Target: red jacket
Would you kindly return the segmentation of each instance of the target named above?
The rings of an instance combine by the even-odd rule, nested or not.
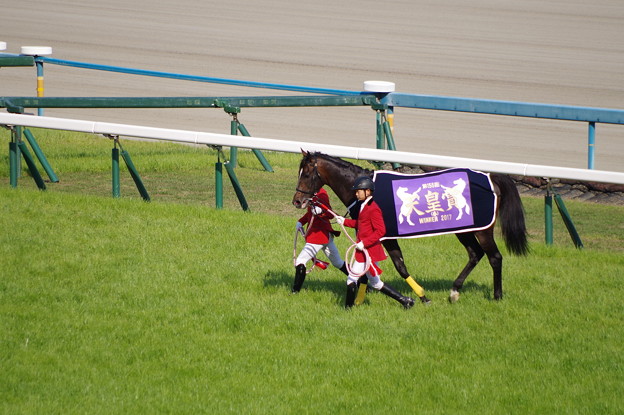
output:
[[[306,238],[306,243],[319,244],[325,244],[329,242],[329,234],[331,233],[336,234],[331,225],[330,221],[333,217],[333,215],[325,210],[320,215],[313,215],[311,211],[311,207],[309,204],[307,211],[299,220],[300,223],[304,225],[311,222],[311,226],[308,227]],[[315,197],[326,206],[331,209],[328,195],[325,189],[321,188],[316,194]]]
[[[372,198],[363,203],[357,220],[351,219],[345,219],[344,225],[356,229],[357,241],[362,241],[370,256],[373,262],[385,260],[387,257],[380,240],[386,233],[386,229],[381,210]],[[360,251],[356,251],[356,260],[363,263],[365,260],[364,254]]]

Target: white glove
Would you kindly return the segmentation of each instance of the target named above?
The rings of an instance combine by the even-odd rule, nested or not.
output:
[[[356,249],[360,250],[361,251],[365,250],[364,249],[364,245],[363,241],[361,241],[356,244]]]
[[[298,221],[296,224],[296,231],[302,231],[303,229],[303,225]]]
[[[335,218],[336,222],[340,225],[343,225],[345,220],[345,218],[341,216],[336,216]]]
[[[311,209],[312,214],[314,215],[318,215],[322,213],[322,209],[321,208],[317,206],[313,206]]]

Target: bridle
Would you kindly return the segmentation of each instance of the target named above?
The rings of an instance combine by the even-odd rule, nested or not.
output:
[[[323,181],[318,171],[317,163],[315,158],[314,162],[314,166],[312,174],[312,179],[314,184],[317,180]],[[303,190],[298,187],[295,188],[296,192],[298,192],[309,195],[313,196],[317,193],[314,191],[309,191]]]
[[[313,192],[302,190],[298,188],[295,188],[296,192],[302,193],[304,194],[315,195],[316,193],[317,192]]]

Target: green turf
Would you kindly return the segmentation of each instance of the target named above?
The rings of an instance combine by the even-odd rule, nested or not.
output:
[[[386,413],[618,413],[624,405],[620,390],[624,380],[621,281],[624,274],[624,207],[565,201],[586,247],[576,250],[560,221],[555,220],[555,246],[543,245],[543,201],[524,197],[531,240],[532,254],[524,259],[508,256],[504,248],[504,301],[492,301],[491,270],[484,260],[471,275],[457,305],[445,301],[453,279],[465,262],[465,253],[452,235],[402,242],[408,266],[434,303],[406,311],[382,294],[370,293],[364,305],[347,312],[344,308],[344,276],[334,269],[310,274],[300,295],[291,295],[294,223],[300,212],[291,207],[299,156],[267,153],[276,173],[265,173],[251,153],[242,152],[238,174],[252,211],[242,212],[228,182],[224,183],[226,209],[214,210],[214,150],[176,145],[124,142],[153,197],[149,204],[142,201],[125,170],[121,200],[110,197],[110,141],[65,133],[62,137],[37,131],[37,137],[61,180],[41,193],[24,172],[17,189],[9,188],[5,154],[0,155],[0,413]],[[407,295],[409,288],[386,261],[384,279]],[[337,243],[343,253],[347,242],[342,236]]]

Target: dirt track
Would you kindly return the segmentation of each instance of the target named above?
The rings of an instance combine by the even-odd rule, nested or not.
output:
[[[296,2],[284,0],[221,2],[191,0],[174,2],[104,0],[27,2],[12,0],[3,2],[0,41],[8,42],[7,52],[18,53],[24,45],[52,45],[54,58],[151,70],[265,82],[360,91],[364,80],[394,81],[398,92],[613,108],[624,108],[624,4],[621,0],[504,2],[491,0],[395,1],[334,1]],[[399,150],[467,157],[584,168],[587,164],[587,124],[406,109],[398,108],[395,117],[395,136]],[[365,108],[301,108],[297,109],[243,109],[240,119],[254,136],[374,147],[374,112]],[[191,96],[288,95],[292,93],[169,80],[47,65],[45,69],[46,96]],[[221,110],[47,110],[46,115],[229,133],[229,116]],[[624,126],[597,125],[596,169],[624,172]],[[4,68],[0,70],[0,96],[35,96],[35,68]]]

